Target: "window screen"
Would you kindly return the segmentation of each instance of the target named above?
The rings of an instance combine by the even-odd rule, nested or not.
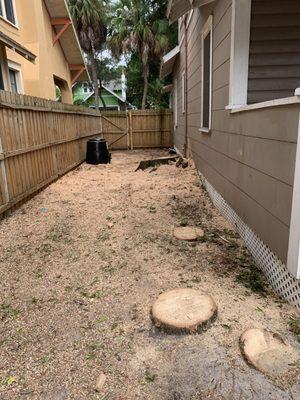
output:
[[[18,93],[17,76],[17,75],[16,71],[15,71],[11,69],[9,69],[9,74],[10,78],[11,88],[12,92],[17,93]]]
[[[5,8],[6,12],[6,16],[7,20],[8,20],[14,24],[16,23],[15,17],[13,4],[13,0],[4,0]]]
[[[203,105],[202,109],[203,117],[203,127],[210,128],[210,105],[211,101],[210,100],[211,95],[210,91],[211,87],[211,30],[206,36],[203,41]]]

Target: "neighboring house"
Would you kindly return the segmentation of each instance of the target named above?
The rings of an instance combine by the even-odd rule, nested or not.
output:
[[[99,101],[99,105],[102,110],[105,108],[110,111],[122,111],[133,108],[131,104],[126,100],[126,79],[123,73],[121,79],[101,84],[101,97]],[[82,83],[77,83],[73,88],[73,98],[75,103],[78,102],[88,107],[95,107],[95,99],[93,87],[90,82],[84,82]],[[103,101],[105,104],[104,106]]]
[[[0,0],[0,60],[1,64],[0,75],[0,89],[53,100],[56,100],[56,86],[60,89],[62,101],[68,103],[72,103],[72,83],[80,79],[85,81],[89,79],[80,47],[68,10],[65,0]]]
[[[207,189],[215,204],[237,228],[253,255],[276,291],[300,308],[300,135],[300,1],[296,0],[193,0],[170,0],[167,17],[173,22],[179,20],[179,45],[163,58],[162,77],[173,72],[174,141],[179,152],[192,155],[197,168],[202,175]]]

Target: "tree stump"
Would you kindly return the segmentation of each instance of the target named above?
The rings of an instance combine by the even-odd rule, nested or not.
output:
[[[262,329],[250,329],[243,333],[240,339],[240,345],[242,353],[247,362],[256,369],[269,376],[275,378],[282,374],[286,373],[291,368],[291,364],[295,363],[299,357],[294,349],[290,345],[285,343],[283,339],[278,334]]]
[[[154,303],[151,310],[152,319],[157,327],[169,332],[180,333],[193,333],[200,332],[205,329],[217,314],[217,307],[213,299],[210,295],[204,294],[197,290],[187,288],[185,289],[177,289],[171,290],[160,295]]]
[[[187,241],[195,241],[199,238],[204,236],[204,232],[201,228],[193,227],[185,226],[187,227],[177,227],[175,228],[173,233],[175,238],[180,240]]]

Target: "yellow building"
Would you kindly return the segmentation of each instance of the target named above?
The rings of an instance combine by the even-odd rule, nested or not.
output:
[[[77,36],[71,20],[65,0],[0,0],[0,89],[52,100],[56,100],[57,94],[57,86],[60,90],[62,101],[66,103],[72,103],[72,84],[78,81],[85,81],[89,79],[84,60]]]

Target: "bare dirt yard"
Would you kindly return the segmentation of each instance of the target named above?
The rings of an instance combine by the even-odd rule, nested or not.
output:
[[[113,152],[113,164],[105,166],[81,166],[50,186],[0,223],[0,400],[51,400],[159,400],[223,399],[228,400],[275,400],[300,399],[299,365],[292,366],[291,373],[274,381],[247,365],[240,353],[239,337],[246,329],[254,327],[269,329],[279,334],[290,344],[300,350],[296,334],[299,321],[295,309],[276,298],[266,283],[234,230],[213,207],[194,168],[177,168],[174,164],[160,166],[157,170],[135,171],[140,160],[167,154],[160,151],[135,151],[131,152]],[[186,287],[198,289],[212,295],[218,306],[218,318],[204,333],[192,335],[178,335],[163,333],[152,325],[149,309],[159,294],[169,289]],[[203,228],[205,235],[200,241],[188,243],[173,239],[173,228],[187,224]]]

